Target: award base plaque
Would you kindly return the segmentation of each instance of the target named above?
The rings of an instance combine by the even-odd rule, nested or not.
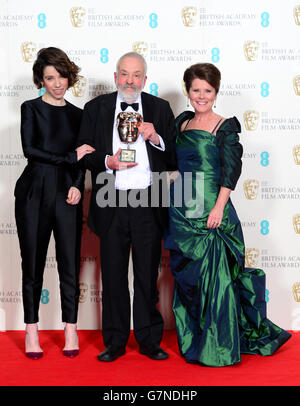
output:
[[[130,149],[130,145],[134,143],[137,139],[139,135],[138,127],[142,121],[142,117],[139,113],[131,112],[119,112],[117,119],[117,126],[119,137],[121,142],[127,144],[127,149],[121,149],[121,153],[119,157],[119,162],[130,163],[136,163],[136,150]]]
[[[120,162],[133,163],[136,161],[136,151],[128,148],[129,149],[121,149],[121,152],[119,158]]]

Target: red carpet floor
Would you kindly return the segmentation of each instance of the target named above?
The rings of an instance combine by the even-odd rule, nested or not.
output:
[[[24,331],[10,331],[0,334],[0,386],[4,387],[46,386],[139,386],[241,386],[300,386],[300,332],[293,332],[292,338],[272,356],[268,357],[243,355],[241,363],[233,366],[218,368],[200,366],[185,363],[178,351],[175,331],[165,331],[162,347],[168,351],[170,356],[168,360],[160,361],[151,360],[140,354],[134,338],[132,334],[127,347],[127,353],[116,361],[111,363],[105,363],[97,361],[97,356],[104,348],[100,331],[78,331],[80,343],[80,355],[73,359],[68,359],[61,354],[61,350],[64,344],[64,331],[40,331],[40,342],[44,352],[44,357],[38,361],[27,359],[24,354]]]

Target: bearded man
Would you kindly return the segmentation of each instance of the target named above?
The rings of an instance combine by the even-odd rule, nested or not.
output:
[[[176,169],[174,115],[167,101],[142,91],[147,79],[147,67],[145,59],[138,53],[130,52],[119,58],[114,75],[117,91],[112,93],[99,96],[85,104],[79,142],[93,146],[96,151],[84,157],[85,167],[91,171],[92,189],[87,226],[100,238],[100,248],[102,287],[102,331],[105,348],[98,357],[99,361],[111,362],[124,354],[130,332],[131,304],[128,286],[128,267],[131,248],[134,276],[133,315],[134,335],[139,345],[140,353],[156,360],[168,359],[168,355],[160,346],[163,333],[163,319],[156,306],[158,301],[157,279],[160,259],[162,234],[168,219],[168,209],[162,203],[161,189],[152,189],[153,175]],[[113,185],[116,197],[105,202],[104,196],[110,196],[109,185]],[[143,202],[139,205],[131,203],[130,196],[134,196],[136,202],[143,195]],[[128,149],[122,138],[127,135],[131,144]],[[160,204],[151,204],[154,200]]]

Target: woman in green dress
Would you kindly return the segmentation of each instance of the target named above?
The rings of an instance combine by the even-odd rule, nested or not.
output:
[[[176,142],[179,176],[171,187],[170,222],[168,232],[165,239],[165,248],[170,250],[171,270],[175,280],[173,305],[180,352],[188,362],[211,366],[222,366],[231,365],[241,361],[241,353],[271,355],[285,342],[291,337],[290,333],[280,328],[266,318],[265,287],[265,275],[262,270],[244,267],[245,249],[241,224],[230,198],[230,192],[234,190],[241,172],[242,163],[241,159],[243,149],[239,141],[240,124],[236,117],[226,119],[215,113],[213,109],[220,85],[221,73],[214,65],[206,63],[194,64],[184,72],[184,80],[187,93],[194,111],[185,111],[177,117],[176,123],[178,134]],[[189,200],[186,196],[190,186],[192,193]]]

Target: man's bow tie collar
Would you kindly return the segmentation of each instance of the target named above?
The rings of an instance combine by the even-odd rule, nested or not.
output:
[[[127,107],[130,106],[136,111],[138,111],[139,105],[138,103],[129,104],[125,102],[121,102],[121,107],[122,111],[126,110]]]

